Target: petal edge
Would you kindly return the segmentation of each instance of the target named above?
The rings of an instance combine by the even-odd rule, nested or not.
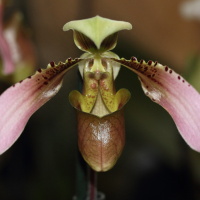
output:
[[[131,60],[120,59],[122,60],[111,59],[121,64],[136,73],[141,81],[142,87],[146,95],[153,101],[159,104],[168,111],[168,112],[172,117],[180,133],[189,146],[195,150],[200,152],[200,96],[198,92],[183,78],[178,74],[168,67],[162,65],[157,62],[150,61],[147,63],[142,59],[139,63],[136,58],[132,56]]]

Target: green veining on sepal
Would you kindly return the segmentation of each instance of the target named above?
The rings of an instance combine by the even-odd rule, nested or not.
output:
[[[101,44],[105,38],[121,30],[128,29],[129,31],[132,27],[132,25],[131,24],[127,22],[121,21],[112,20],[98,16],[92,18],[81,20],[77,20],[66,23],[63,28],[64,31],[69,31],[67,30],[72,29],[79,32],[83,34],[93,41],[97,48],[100,49]]]

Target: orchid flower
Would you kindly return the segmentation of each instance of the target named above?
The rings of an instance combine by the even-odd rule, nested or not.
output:
[[[23,79],[35,71],[36,67],[36,60],[33,45],[30,40],[30,38],[27,31],[23,25],[23,14],[18,11],[12,14],[9,20],[5,22],[3,20],[3,12],[5,8],[5,0],[0,0],[0,56],[1,60],[0,69],[0,79],[4,81],[12,84],[19,81]]]
[[[79,58],[73,60],[69,57],[65,63],[60,62],[56,65],[53,61],[48,64],[46,69],[40,69],[33,75],[7,89],[0,97],[0,155],[4,152],[17,140],[24,128],[28,120],[34,112],[55,95],[61,87],[64,75],[73,67],[78,65],[83,81],[83,89],[82,94],[77,91],[72,91],[69,95],[69,99],[76,112],[78,127],[78,141],[79,149],[87,163],[96,171],[106,171],[113,167],[122,152],[125,142],[124,108],[130,97],[129,91],[125,89],[120,89],[117,93],[115,90],[114,81],[117,76],[121,65],[129,69],[138,75],[144,93],[154,102],[162,106],[172,117],[181,135],[192,149],[200,152],[200,96],[196,90],[183,78],[167,66],[164,66],[157,62],[150,61],[146,62],[144,60],[138,61],[134,56],[129,60],[121,59],[111,51],[116,45],[119,30],[132,29],[131,24],[127,22],[111,20],[97,16],[92,18],[82,20],[72,21],[64,25],[64,31],[71,29],[73,30],[75,43],[78,48],[86,52]]]

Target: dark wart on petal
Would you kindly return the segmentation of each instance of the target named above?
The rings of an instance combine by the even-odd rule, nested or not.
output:
[[[40,74],[42,72],[41,68],[40,68],[37,70]]]
[[[134,62],[132,61],[137,61],[137,58],[135,57],[131,57],[131,61]]]
[[[152,63],[151,59],[149,62],[148,60],[148,64],[150,67]]]
[[[140,64],[143,64],[144,60],[142,60],[141,59]]]
[[[165,69],[166,73],[168,71],[168,67],[166,65]]]
[[[51,67],[54,67],[55,65],[55,64],[52,60],[50,63]]]

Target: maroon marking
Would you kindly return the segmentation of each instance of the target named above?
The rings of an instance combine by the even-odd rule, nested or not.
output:
[[[72,61],[72,58],[71,57],[67,59],[69,63],[70,62]]]
[[[169,73],[172,74],[172,70],[170,68]]]
[[[47,85],[48,83],[49,82],[44,82],[44,85]]]
[[[143,64],[144,60],[142,60],[141,59],[140,64]]]
[[[147,75],[147,77],[151,78],[151,75]]]
[[[190,84],[187,85],[190,87]]]
[[[179,75],[178,77],[179,81],[181,79]]]
[[[185,81],[186,80],[182,80],[183,84]]]
[[[24,81],[22,80],[20,81],[18,82],[21,83]]]
[[[152,63],[151,59],[149,62],[148,60],[148,64],[150,67]]]
[[[145,87],[148,88],[148,86]]]
[[[41,68],[40,68],[37,70],[40,74],[42,72]]]
[[[12,86],[15,87],[15,84]]]
[[[168,67],[166,65],[165,69],[166,73],[168,71]]]
[[[80,58],[75,58],[76,63],[79,59]]]
[[[52,60],[50,63],[51,67],[54,67],[55,65],[55,64]]]
[[[156,66],[158,62],[156,61],[154,65],[154,68]]]
[[[154,77],[156,75],[154,74],[151,76]]]
[[[43,76],[44,79],[49,79],[47,77]]]
[[[149,95],[149,92],[146,92],[146,95]]]
[[[137,58],[135,57],[131,57],[131,62],[137,61]]]
[[[152,100],[152,101],[156,101],[153,97]]]
[[[31,76],[29,76],[28,79],[31,79]]]

